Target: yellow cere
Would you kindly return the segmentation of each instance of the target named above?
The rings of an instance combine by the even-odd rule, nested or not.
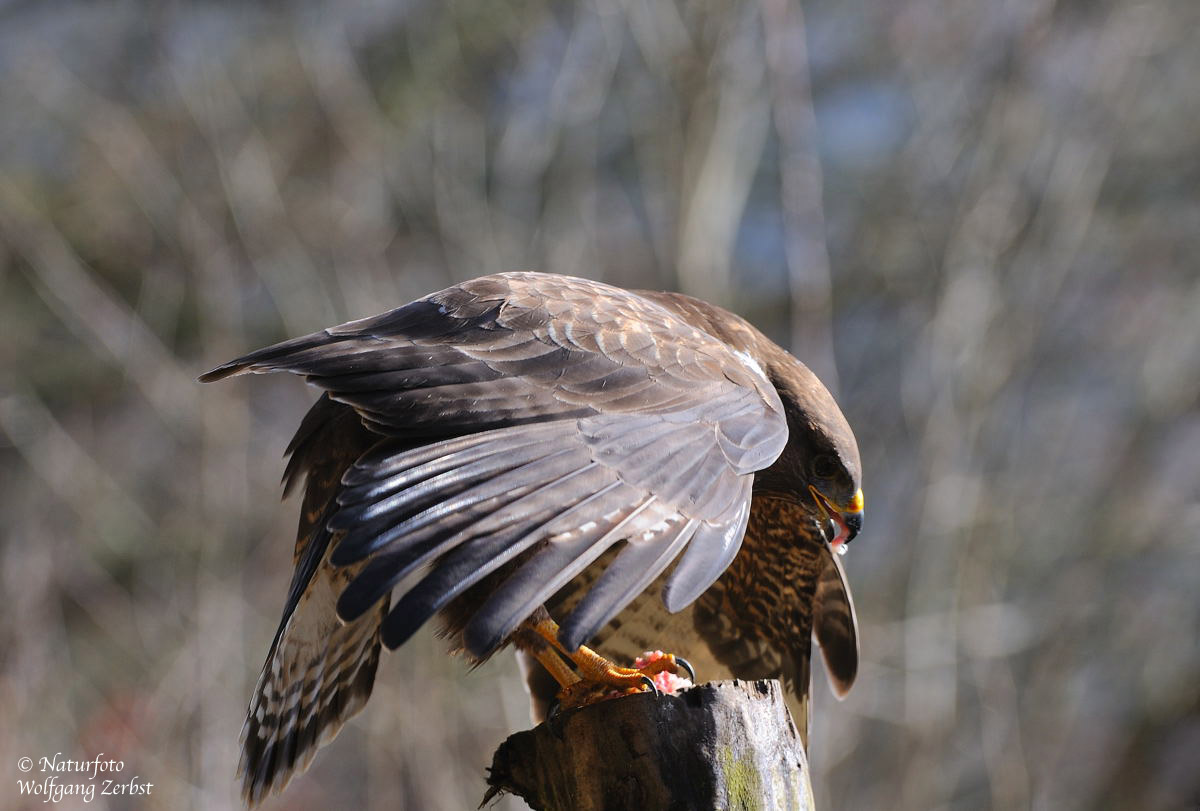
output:
[[[845,512],[854,513],[863,511],[864,507],[864,498],[862,490],[860,489],[856,491],[856,492],[850,502],[845,509]]]

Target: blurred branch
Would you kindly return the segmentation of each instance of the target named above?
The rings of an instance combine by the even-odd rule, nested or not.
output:
[[[776,137],[779,145],[781,199],[791,299],[791,347],[836,396],[839,388],[836,362],[833,355],[831,272],[825,242],[825,222],[822,199],[823,181],[817,150],[816,122],[809,77],[808,54],[803,13],[799,0],[760,0],[766,41],[765,63]]]
[[[10,178],[0,175],[0,236],[26,260],[37,292],[66,326],[78,335],[90,349],[101,348],[112,357],[156,409],[162,421],[182,433],[195,415],[194,383],[171,352],[147,326],[141,318],[99,279],[83,262],[65,237],[44,218],[37,219],[30,201],[20,194]]]
[[[82,518],[91,521],[97,518],[95,511],[96,505],[105,505],[103,512],[126,521],[132,519],[137,525],[137,531],[148,531],[154,524],[132,494],[128,493],[90,452],[73,439],[32,391],[0,391],[0,428],[9,438],[29,466],[64,504],[68,505]]]
[[[325,279],[290,222],[278,175],[282,170],[274,164],[275,153],[249,114],[225,65],[210,64],[200,83],[175,76],[179,96],[213,154],[221,187],[242,248],[258,276],[270,292],[288,333],[303,334],[322,324],[336,323],[338,309],[326,286]]]
[[[761,48],[761,27],[750,6],[738,7],[726,24],[731,29],[718,44],[713,60],[724,68],[706,77],[708,84],[696,95],[686,131],[687,143],[684,156],[684,190],[678,251],[678,272],[682,291],[703,299],[729,305],[733,299],[733,253],[750,190],[761,164],[769,121],[769,105],[765,95],[763,62],[756,56]]]

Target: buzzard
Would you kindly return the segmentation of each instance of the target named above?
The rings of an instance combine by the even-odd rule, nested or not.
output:
[[[837,554],[860,531],[863,507],[860,461],[853,433],[830,394],[808,368],[735,314],[682,294],[626,290],[579,278],[524,272],[486,276],[442,290],[398,309],[268,347],[218,367],[200,379],[207,382],[243,373],[293,372],[323,390],[288,447],[284,494],[304,481],[304,494],[287,605],[248,709],[240,767],[244,796],[251,805],[284,786],[369,698],[382,644],[393,650],[437,614],[454,646],[478,662],[510,643],[521,656],[538,718],[556,695],[566,704],[585,703],[602,690],[639,691],[651,675],[678,671],[684,662],[670,654],[624,667],[643,651],[660,647],[686,654],[706,677],[782,677],[790,686],[799,728],[806,731],[811,639],[819,643],[834,692],[843,696],[857,674],[858,644],[853,604]]]

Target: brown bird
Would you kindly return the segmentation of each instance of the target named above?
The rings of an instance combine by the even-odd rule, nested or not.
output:
[[[705,302],[675,293],[624,290],[589,280],[539,273],[505,273],[464,282],[390,312],[278,344],[218,367],[200,379],[207,382],[242,373],[293,372],[324,390],[289,444],[284,493],[306,481],[293,576],[282,620],[249,707],[240,766],[244,795],[251,805],[284,786],[369,698],[382,644],[394,650],[436,614],[456,647],[478,662],[511,642],[522,657],[538,719],[556,695],[567,705],[588,702],[601,690],[639,691],[648,677],[684,664],[671,654],[639,669],[618,666],[655,647],[685,653],[708,678],[783,677],[791,689],[799,728],[806,732],[811,639],[819,643],[834,692],[843,696],[857,674],[858,642],[853,604],[836,554],[862,527],[861,464],[854,436],[831,395],[806,367],[739,317]]]

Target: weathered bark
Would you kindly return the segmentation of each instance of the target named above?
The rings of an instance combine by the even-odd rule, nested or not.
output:
[[[772,680],[748,682],[734,680],[701,685],[674,696],[636,695],[565,712],[533,729],[510,736],[495,753],[488,781],[490,788],[486,801],[502,791],[516,794],[538,811],[597,811],[604,809],[638,809],[642,811],[785,809],[812,811],[813,805],[806,756],[799,735],[787,711],[780,682]]]

